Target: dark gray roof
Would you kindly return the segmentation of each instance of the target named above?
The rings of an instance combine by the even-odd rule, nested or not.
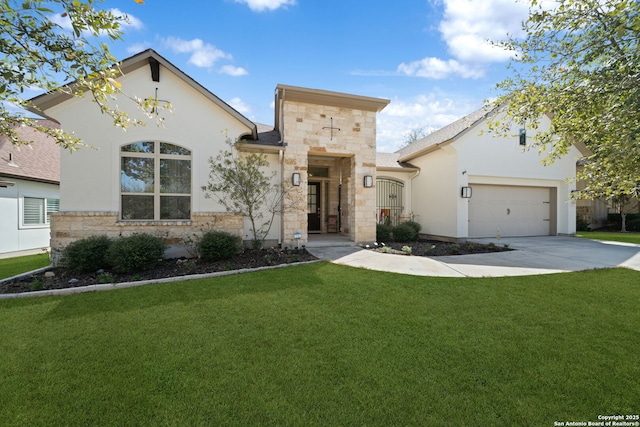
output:
[[[419,156],[425,151],[432,147],[452,140],[474,126],[479,121],[487,116],[495,107],[493,106],[486,106],[430,134],[424,138],[413,143],[397,151],[398,156],[398,160],[407,161]]]
[[[250,141],[251,143],[260,145],[277,146],[281,146],[281,136],[279,131],[273,127],[274,126],[259,123],[255,123],[257,128],[258,138],[256,141]]]

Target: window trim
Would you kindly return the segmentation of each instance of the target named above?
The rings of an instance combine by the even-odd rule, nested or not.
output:
[[[25,194],[20,194],[19,199],[19,229],[35,229],[50,228],[50,213],[59,212],[60,198],[48,197],[39,195]],[[40,213],[43,222],[33,223],[25,223],[26,215],[25,209],[26,207],[25,199],[30,199],[42,201],[42,206],[37,208],[42,210]]]
[[[169,222],[191,221],[193,210],[193,187],[194,183],[193,176],[193,151],[181,145],[166,141],[160,140],[140,140],[120,145],[118,152],[118,167],[119,211],[118,215],[119,221],[128,222]],[[128,192],[122,191],[122,158],[144,158],[153,159],[153,192]],[[189,193],[165,193],[161,191],[161,169],[160,171],[161,160],[187,160],[190,162]],[[153,196],[153,218],[143,219],[131,219],[123,217],[123,196],[146,196]],[[189,214],[188,218],[166,219],[161,218],[161,198],[166,196],[175,197],[189,197]],[[146,142],[154,142],[154,148],[153,153],[139,152],[123,151],[124,147],[138,143],[143,143]],[[175,146],[185,150],[190,154],[166,154],[161,152],[161,144],[167,144]]]

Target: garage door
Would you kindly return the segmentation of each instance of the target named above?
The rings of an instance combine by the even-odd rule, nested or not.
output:
[[[472,185],[472,196],[469,200],[469,237],[495,237],[499,232],[502,237],[515,236],[533,236],[550,234],[551,202],[551,188],[484,185]]]

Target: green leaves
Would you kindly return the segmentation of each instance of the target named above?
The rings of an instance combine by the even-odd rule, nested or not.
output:
[[[26,123],[18,108],[30,105],[24,95],[30,89],[36,87],[46,91],[59,91],[78,98],[89,93],[101,112],[112,117],[115,125],[124,128],[143,123],[139,120],[132,119],[116,106],[115,99],[120,95],[132,101],[150,117],[162,123],[156,109],[152,113],[148,102],[126,96],[116,79],[121,74],[115,58],[111,55],[107,44],[98,40],[98,36],[116,40],[122,38],[121,25],[127,18],[96,8],[97,0],[27,0],[20,2],[9,0],[0,0],[0,73],[2,80],[0,95],[0,124],[0,133],[9,135],[14,143],[24,143],[29,141],[19,141],[10,127]],[[63,133],[48,131],[64,148],[75,149],[79,141]],[[68,19],[71,30],[67,30],[52,20],[53,9],[60,11],[60,17]],[[63,86],[63,82],[74,83]]]
[[[552,119],[552,126],[549,132],[538,134],[535,142],[540,146],[547,144],[552,148],[545,161],[549,162],[567,153],[570,146],[576,143],[582,144],[592,153],[577,179],[589,179],[588,187],[581,193],[580,197],[608,197],[615,193],[636,194],[640,180],[640,167],[638,160],[640,141],[640,3],[632,0],[557,0],[554,9],[542,8],[541,2],[531,0],[530,18],[522,25],[527,35],[523,40],[510,39],[503,43],[522,54],[510,63],[513,75],[496,86],[500,94],[495,104],[501,105],[507,119],[491,123],[491,131],[498,133],[505,132],[511,122],[535,126],[541,114],[549,114]]]

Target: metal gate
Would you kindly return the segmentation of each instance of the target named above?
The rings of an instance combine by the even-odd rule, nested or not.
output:
[[[404,192],[404,184],[403,182],[386,178],[377,178],[376,183],[376,193],[377,199],[376,203],[377,207],[378,222],[384,224],[393,226],[397,225],[404,210],[403,196]]]

